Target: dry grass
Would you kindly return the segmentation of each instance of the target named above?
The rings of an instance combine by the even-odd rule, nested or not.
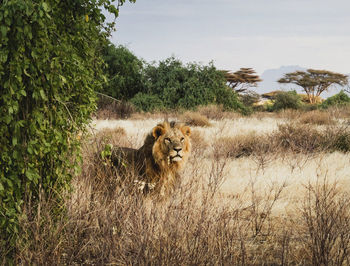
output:
[[[117,127],[112,129],[108,128],[105,128],[101,130],[96,133],[96,140],[94,141],[103,141],[107,143],[109,143],[116,146],[123,146],[121,143],[124,137],[125,139],[126,135],[126,132],[124,128],[120,127]]]
[[[325,125],[331,125],[335,123],[334,119],[332,118],[330,113],[325,111],[313,110],[315,111],[306,112],[301,115],[299,119],[300,123],[305,124]]]
[[[201,153],[206,150],[209,146],[209,144],[203,136],[200,131],[196,130],[192,130],[191,135],[192,142],[191,140],[192,148],[192,153],[197,154],[197,153]]]
[[[267,135],[258,137],[256,133],[252,133],[245,135],[240,135],[229,137],[222,137],[217,139],[214,145],[221,156],[226,156],[230,157],[237,158],[244,156],[249,156],[253,154],[262,153],[266,154],[266,153],[270,152],[274,149],[272,141]]]
[[[349,221],[350,183],[349,154],[343,151],[328,153],[335,144],[324,146],[324,140],[343,139],[342,144],[346,143],[348,131],[345,125],[332,125],[324,131],[318,129],[312,124],[285,123],[268,131],[250,130],[255,122],[258,128],[271,125],[272,117],[246,118],[248,126],[240,128],[244,123],[243,117],[233,121],[216,121],[211,128],[193,128],[193,153],[181,183],[173,195],[161,202],[143,197],[131,183],[122,181],[112,167],[104,164],[96,154],[106,142],[139,148],[146,132],[159,121],[115,121],[116,127],[102,129],[87,140],[84,146],[84,162],[82,174],[73,180],[73,192],[64,202],[58,203],[42,195],[37,209],[27,202],[24,207],[26,215],[21,218],[21,236],[17,244],[16,264],[55,264],[72,265],[76,264],[113,265],[254,265],[347,265],[350,261],[350,225]],[[57,207],[66,209],[61,215],[57,215]],[[235,132],[243,132],[240,136]]]
[[[112,99],[104,97],[104,98],[99,100],[98,105],[98,109],[95,113],[94,115],[96,119],[126,119],[130,117],[134,112],[135,114],[135,109],[133,105],[127,102],[119,101]]]
[[[198,112],[202,115],[206,116],[208,119],[215,120],[230,119],[234,119],[241,118],[242,116],[242,114],[234,112],[228,112],[224,110],[223,106],[213,105],[208,105],[206,106],[201,106],[197,108],[197,112]]]
[[[282,110],[274,114],[279,118],[290,120],[295,120],[299,118],[302,113],[302,111],[293,109],[282,109]]]
[[[189,111],[180,116],[180,120],[191,126],[206,127],[212,126],[211,125],[211,124],[206,116],[203,115],[198,112],[191,112]]]

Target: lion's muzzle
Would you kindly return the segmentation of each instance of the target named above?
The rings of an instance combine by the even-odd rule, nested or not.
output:
[[[178,162],[182,160],[183,158],[183,156],[182,147],[174,147],[172,151],[171,151],[169,155],[171,163],[172,162]]]

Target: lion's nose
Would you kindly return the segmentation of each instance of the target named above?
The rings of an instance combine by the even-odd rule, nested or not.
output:
[[[183,149],[180,147],[174,147],[173,149],[177,152],[181,151]]]

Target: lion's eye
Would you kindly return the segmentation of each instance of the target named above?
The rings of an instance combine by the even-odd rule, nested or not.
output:
[[[170,138],[165,138],[165,142],[170,143],[171,143],[171,142]]]
[[[185,142],[183,141],[185,140],[183,136],[181,139],[181,142]]]

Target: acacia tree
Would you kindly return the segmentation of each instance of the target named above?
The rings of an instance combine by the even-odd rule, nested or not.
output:
[[[316,103],[317,98],[322,92],[326,91],[333,85],[337,85],[344,86],[348,83],[348,79],[347,75],[345,75],[325,70],[308,69],[307,71],[297,71],[285,74],[284,77],[278,80],[279,83],[290,83],[295,84],[303,88],[306,93],[308,97],[309,102],[312,104]]]
[[[262,80],[256,73],[252,68],[239,68],[241,69],[237,71],[232,73],[231,71],[224,70],[222,71],[227,82],[230,88],[234,90],[238,93],[244,92],[250,87],[256,87],[258,82],[261,82]]]
[[[102,87],[103,77],[100,49],[106,41],[109,33],[114,28],[114,23],[105,24],[105,17],[102,12],[103,8],[118,17],[118,7],[126,0],[119,0],[117,8],[108,0],[91,1],[87,0],[7,0],[0,3],[0,152],[0,247],[7,247],[7,257],[13,254],[15,240],[19,232],[18,221],[25,201],[31,201],[34,207],[39,197],[47,195],[58,200],[61,190],[68,186],[71,178],[79,167],[79,142],[77,134],[83,130],[95,108],[95,91]]]

